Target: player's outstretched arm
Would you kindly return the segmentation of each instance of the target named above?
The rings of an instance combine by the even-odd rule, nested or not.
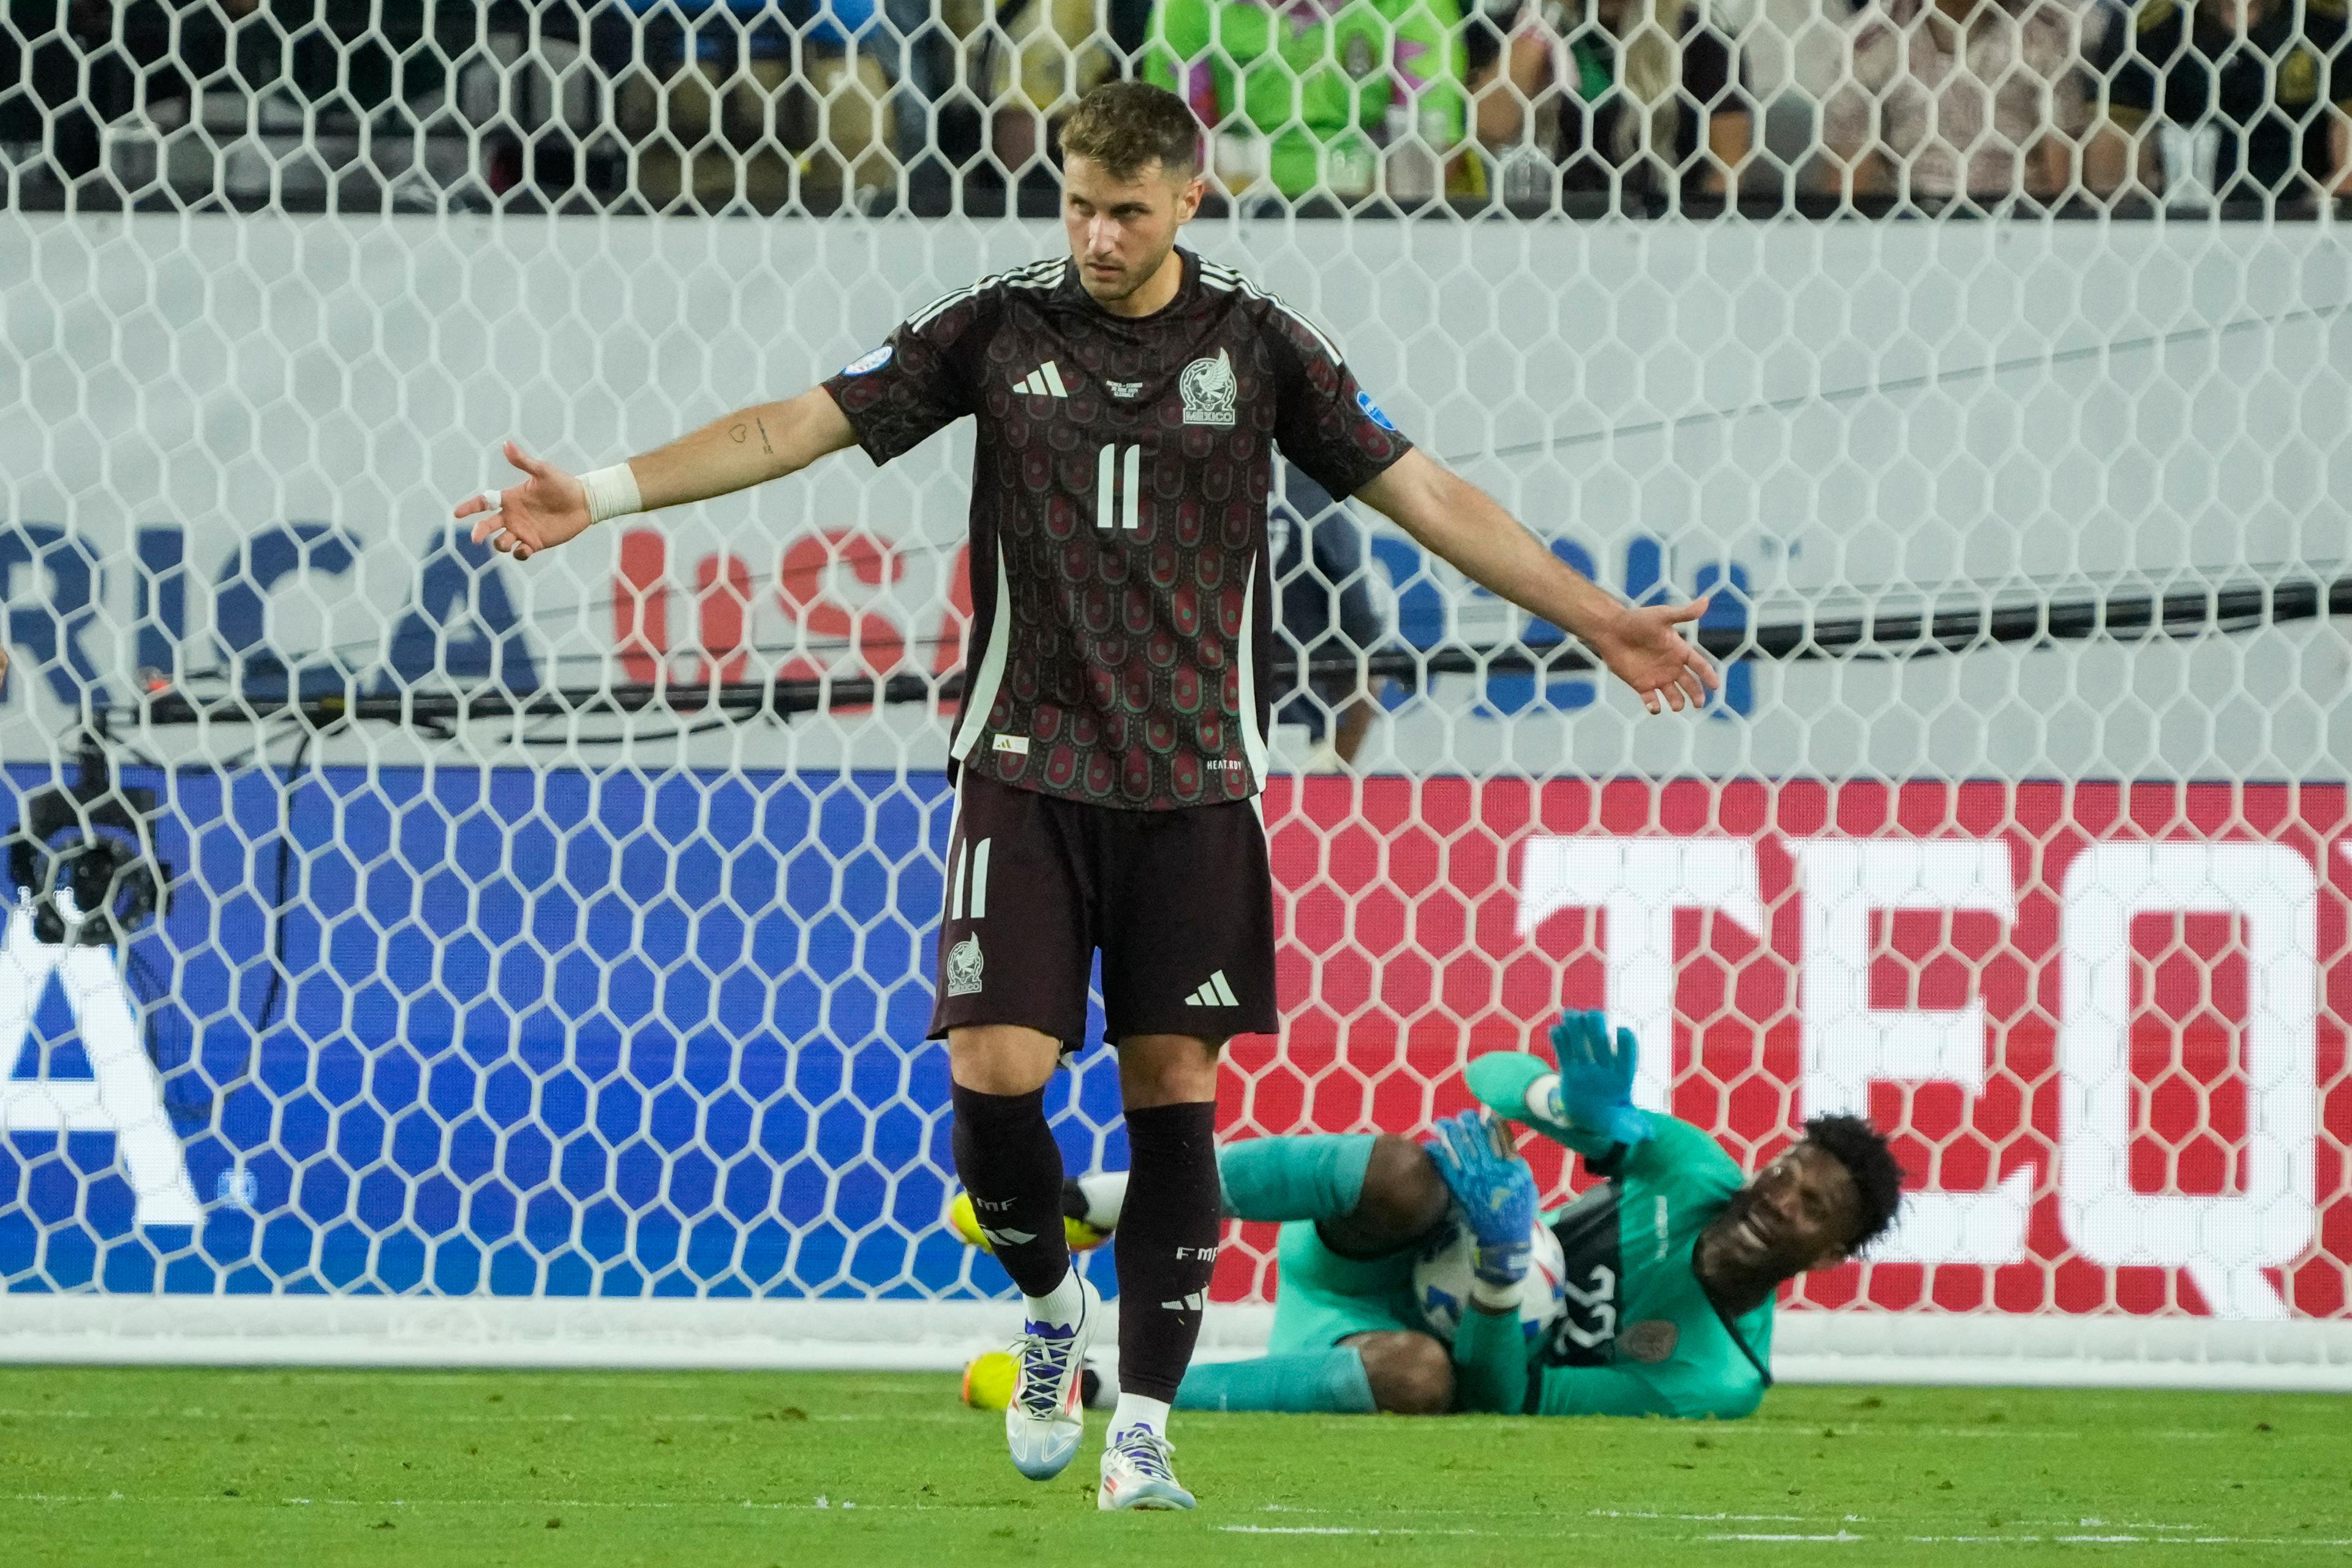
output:
[[[1553,624],[1584,642],[1609,670],[1635,690],[1651,712],[1700,706],[1721,679],[1707,657],[1682,637],[1679,626],[1697,620],[1707,608],[1706,597],[1681,606],[1627,606],[1561,562],[1497,502],[1416,448],[1402,458],[1358,493],[1420,543],[1492,592]]]
[[[1633,1088],[1639,1056],[1638,1043],[1631,1028],[1619,1027],[1612,1036],[1602,1011],[1566,1012],[1554,1025],[1548,1037],[1559,1068],[1559,1079],[1545,1090],[1547,1109],[1565,1122],[1628,1147],[1649,1142],[1654,1131],[1649,1114],[1633,1105]]]
[[[1455,1381],[1455,1409],[1466,1413],[1520,1415],[1526,1407],[1530,1374],[1530,1349],[1517,1307],[1502,1311],[1474,1304],[1461,1314],[1451,1350]]]
[[[1537,1214],[1538,1197],[1530,1169],[1517,1155],[1498,1121],[1474,1110],[1442,1120],[1423,1149],[1476,1239],[1472,1302],[1496,1311],[1517,1310],[1521,1285],[1531,1260],[1530,1231]]]
[[[1616,1147],[1615,1142],[1603,1131],[1580,1128],[1568,1121],[1556,1101],[1559,1075],[1553,1065],[1530,1053],[1496,1051],[1477,1056],[1468,1065],[1465,1079],[1474,1096],[1498,1115],[1526,1126],[1588,1158],[1601,1159]]]
[[[1631,1029],[1620,1028],[1612,1037],[1603,1013],[1566,1012],[1549,1033],[1556,1067],[1529,1053],[1491,1051],[1469,1062],[1465,1079],[1474,1095],[1498,1114],[1527,1125],[1589,1158],[1602,1158],[1614,1149],[1643,1144],[1654,1135],[1654,1119],[1633,1104],[1633,1088],[1639,1048]]]
[[[1531,1172],[1517,1155],[1501,1123],[1486,1112],[1473,1110],[1442,1120],[1424,1149],[1460,1214],[1477,1239],[1470,1298],[1456,1333],[1454,1348],[1457,1406],[1470,1410],[1517,1414],[1527,1387],[1527,1347],[1520,1329],[1519,1300],[1532,1253],[1532,1231],[1538,1216],[1538,1197]]]
[[[506,458],[524,477],[516,486],[471,497],[453,509],[457,520],[476,519],[472,538],[520,559],[572,540],[594,523],[616,516],[708,500],[794,473],[822,457],[855,444],[855,432],[831,395],[820,386],[789,400],[743,408],[628,462],[578,477],[526,453],[511,439],[503,447]]]

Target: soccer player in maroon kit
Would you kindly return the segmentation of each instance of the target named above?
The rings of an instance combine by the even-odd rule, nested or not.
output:
[[[1654,712],[1701,703],[1717,674],[1678,631],[1706,606],[1627,607],[1563,564],[1491,499],[1414,448],[1366,396],[1325,333],[1233,272],[1174,245],[1202,199],[1199,123],[1177,96],[1124,81],[1090,92],[1064,126],[1067,255],[987,279],[917,311],[879,347],[797,398],[740,410],[654,452],[577,478],[506,445],[522,482],[460,503],[477,539],[524,559],[612,516],[698,501],[789,474],[854,443],[886,463],[961,416],[979,421],[971,508],[973,615],[963,703],[949,743],[956,791],[932,1035],[949,1042],[956,1171],[1026,1308],[1006,1429],[1015,1467],[1036,1480],[1060,1473],[1081,1438],[1080,1372],[1102,1303],[1071,1267],[1060,1211],[1063,1167],[1044,1111],[1044,1089],[1063,1054],[1082,1045],[1091,956],[1102,952],[1107,1036],[1118,1051],[1132,1174],[1118,1235],[1120,1396],[1101,1464],[1102,1509],[1192,1507],[1171,1468],[1167,1414],[1193,1349],[1222,1231],[1213,1124],[1218,1051],[1231,1035],[1277,1029],[1272,883],[1256,795],[1264,785],[1274,598],[1264,546],[1274,447],[1338,497],[1360,497],[1476,582],[1577,637]]]

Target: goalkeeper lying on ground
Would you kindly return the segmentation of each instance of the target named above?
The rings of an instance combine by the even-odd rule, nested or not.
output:
[[[1802,1138],[1745,1183],[1735,1162],[1696,1127],[1632,1105],[1637,1045],[1626,1028],[1612,1038],[1600,1013],[1567,1015],[1550,1033],[1558,1067],[1526,1053],[1491,1053],[1470,1063],[1468,1085],[1486,1107],[1573,1149],[1601,1181],[1559,1212],[1539,1215],[1532,1174],[1486,1111],[1449,1118],[1427,1145],[1386,1133],[1264,1138],[1226,1145],[1219,1158],[1224,1208],[1233,1218],[1281,1221],[1278,1297],[1267,1355],[1251,1361],[1193,1365],[1179,1388],[1179,1408],[1335,1413],[1465,1411],[1738,1417],[1755,1411],[1768,1384],[1776,1287],[1802,1271],[1836,1265],[1880,1235],[1895,1217],[1901,1174],[1882,1136],[1858,1117],[1815,1117]],[[1069,1192],[1073,1227],[1097,1242],[1116,1223],[1125,1181],[1112,1173],[1081,1178]],[[1460,1231],[1472,1253],[1468,1310],[1414,1282]],[[976,1361],[965,1374],[967,1401],[1001,1406],[1008,1371],[997,1355]],[[1529,1270],[1545,1226],[1559,1242],[1558,1268]],[[955,1217],[970,1240],[978,1236],[959,1202]]]

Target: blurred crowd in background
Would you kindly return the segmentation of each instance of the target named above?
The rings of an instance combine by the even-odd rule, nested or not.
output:
[[[260,208],[354,211],[1053,212],[1057,123],[1086,89],[1112,75],[1140,76],[1181,92],[1204,121],[1214,204],[1303,214],[1517,213],[2142,214],[2168,207],[2267,217],[2309,215],[2352,193],[2352,57],[2337,0],[0,0],[0,203],[24,209]]]

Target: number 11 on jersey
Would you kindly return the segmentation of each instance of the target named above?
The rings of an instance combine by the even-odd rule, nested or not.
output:
[[[1118,526],[1129,531],[1139,530],[1140,475],[1141,446],[1120,447],[1106,446],[1099,452],[1097,468],[1097,527],[1107,530]]]

